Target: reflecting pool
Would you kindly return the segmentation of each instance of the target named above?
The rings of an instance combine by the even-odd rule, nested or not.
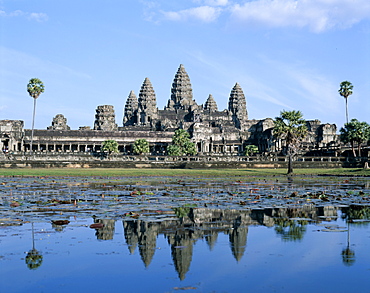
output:
[[[308,178],[290,181],[269,181],[253,178],[237,180],[184,178],[174,181],[170,178],[104,178],[92,181],[82,178],[2,178],[0,214],[0,292],[252,292],[368,292],[367,284],[370,276],[370,226],[369,185],[366,179],[341,178],[320,180]]]

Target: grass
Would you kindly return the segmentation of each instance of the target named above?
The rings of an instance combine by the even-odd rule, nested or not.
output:
[[[243,176],[279,176],[286,175],[286,169],[212,169],[130,169],[102,168],[71,169],[67,168],[54,168],[10,169],[4,168],[0,170],[0,176],[105,176],[109,177],[112,176],[173,176],[218,177]],[[370,176],[370,170],[347,168],[340,168],[336,169],[294,169],[295,175],[321,175],[344,176]]]

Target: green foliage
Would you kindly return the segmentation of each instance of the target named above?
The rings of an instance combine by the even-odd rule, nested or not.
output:
[[[173,144],[168,147],[167,150],[168,154],[172,156],[193,155],[197,153],[195,145],[193,142],[191,142],[189,133],[185,130],[183,129],[179,129],[177,130],[176,130],[174,135],[172,139]]]
[[[292,164],[292,157],[299,151],[300,142],[307,134],[307,129],[306,122],[303,118],[303,114],[299,111],[293,111],[281,111],[280,116],[275,118],[273,133],[275,137],[284,140],[286,143],[287,153],[289,157],[288,170],[288,174],[293,173]]]
[[[343,143],[350,143],[352,147],[352,150],[355,157],[356,155],[354,148],[355,143],[357,143],[359,156],[361,156],[361,145],[365,142],[369,140],[370,140],[370,126],[369,124],[365,122],[361,122],[356,119],[352,119],[350,122],[345,124],[344,126],[345,127],[340,129],[340,138]]]
[[[178,218],[183,218],[189,215],[193,208],[195,208],[198,206],[195,204],[186,204],[180,207],[173,208],[173,210]]]
[[[35,249],[33,249],[29,251],[25,259],[26,264],[27,266],[30,270],[34,270],[41,266],[41,265],[43,261],[43,256]]]
[[[187,216],[190,212],[191,208],[189,207],[175,207],[177,208],[173,208],[173,209],[175,213],[178,218],[183,218]]]
[[[352,205],[353,206],[349,206],[345,211],[345,217],[347,221],[352,222],[353,222],[354,219],[358,219],[369,220],[370,218],[370,207],[366,206],[362,206]]]
[[[301,241],[306,231],[307,222],[305,221],[298,221],[287,219],[281,218],[275,220],[275,230],[278,235],[280,235],[283,241]]]
[[[175,145],[169,145],[167,149],[168,155],[173,156],[179,156],[183,155],[182,149],[179,146]]]
[[[281,111],[280,117],[276,117],[276,120],[274,122],[274,136],[281,139],[285,140],[287,144],[295,144],[305,137],[307,133],[306,121],[303,119],[303,115],[300,111],[296,111]]]
[[[341,252],[342,257],[342,261],[344,265],[348,266],[352,266],[355,262],[355,252],[351,249],[348,246],[346,249],[342,250],[342,254]]]
[[[254,145],[247,145],[246,147],[245,145],[244,154],[246,156],[250,156],[258,152],[258,147]]]
[[[353,93],[353,85],[348,81],[342,81],[340,85],[340,89],[338,91],[340,95],[346,99],[349,98],[347,97]]]
[[[133,152],[140,155],[145,153],[149,153],[150,152],[149,143],[146,139],[139,139],[135,141],[133,145]]]
[[[190,138],[188,141],[184,142],[183,148],[183,152],[184,150],[185,154],[190,155],[196,155],[197,153],[197,151],[194,143],[190,141]]]
[[[44,85],[42,81],[40,79],[36,78],[31,78],[27,86],[27,91],[32,98],[36,99],[38,98],[40,94],[44,92]]]
[[[175,134],[172,139],[173,144],[178,145],[182,145],[191,138],[190,137],[189,133],[185,130],[183,129],[179,129],[175,131]]]
[[[102,150],[105,151],[109,152],[110,153],[114,152],[118,152],[118,145],[117,141],[113,140],[107,140],[102,143]]]

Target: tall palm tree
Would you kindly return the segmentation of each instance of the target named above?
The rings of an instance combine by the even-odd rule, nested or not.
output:
[[[353,86],[351,82],[347,81],[342,81],[340,85],[340,89],[338,91],[341,96],[345,98],[346,110],[346,123],[348,123],[349,122],[348,117],[348,98],[353,92]]]
[[[29,94],[34,100],[33,114],[32,125],[31,139],[30,146],[30,151],[32,152],[33,137],[34,131],[34,125],[36,106],[36,101],[40,94],[44,92],[44,85],[42,81],[40,79],[36,78],[31,78],[27,86],[27,90]]]
[[[293,111],[281,111],[280,116],[275,118],[273,133],[276,138],[284,140],[286,144],[286,149],[288,157],[288,170],[287,174],[293,174],[292,160],[293,162],[293,156],[297,154],[300,146],[300,141],[306,136],[307,132],[306,122],[303,118],[303,114],[299,111]]]

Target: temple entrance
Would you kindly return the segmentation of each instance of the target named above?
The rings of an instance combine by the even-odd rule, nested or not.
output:
[[[6,153],[9,151],[9,139],[4,139],[6,140],[2,140],[2,150],[5,154]]]

